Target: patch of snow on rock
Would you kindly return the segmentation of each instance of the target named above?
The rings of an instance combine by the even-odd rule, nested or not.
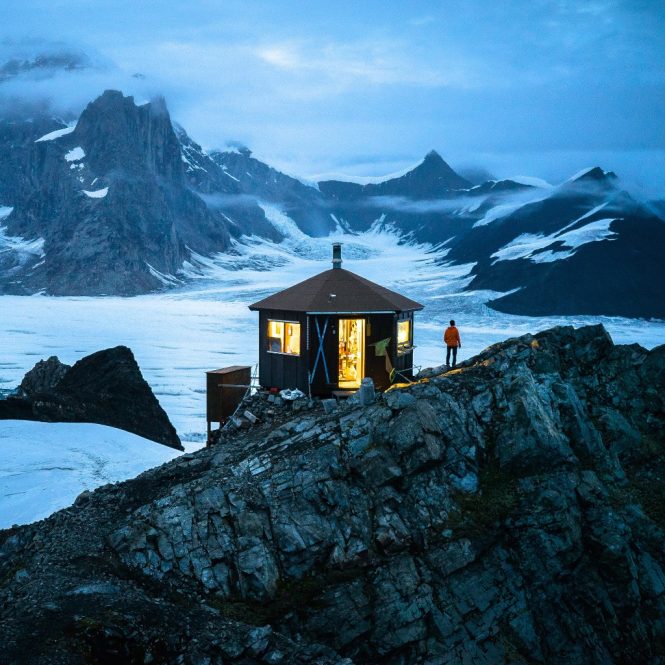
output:
[[[398,171],[383,175],[377,176],[364,176],[335,172],[320,174],[306,178],[306,180],[317,182],[317,188],[319,182],[331,180],[335,180],[363,185],[374,184],[378,184],[402,177],[420,166],[424,163],[423,158],[416,163],[409,166]]]
[[[615,218],[606,218],[592,222],[576,229],[573,229],[555,237],[555,239],[563,241],[567,247],[576,248],[582,245],[592,242],[615,239],[617,234],[609,229],[612,221],[616,221]]]
[[[566,182],[572,182],[585,175],[591,171],[595,167],[587,167],[582,169],[577,172],[572,176],[565,181]]]
[[[70,126],[72,127],[67,127],[57,130],[50,132],[35,140],[35,143],[42,142],[51,141],[60,137],[71,133],[75,130],[75,126]]]
[[[502,204],[495,206],[489,210],[487,212],[483,218],[474,223],[473,228],[486,225],[511,214],[520,208],[524,204],[520,203],[515,204]]]
[[[65,154],[65,159],[67,162],[80,161],[85,157],[85,153],[82,147],[77,146]]]
[[[172,275],[161,272],[154,268],[153,266],[146,262],[148,268],[151,275],[159,280],[163,285],[168,286],[173,286],[181,283],[181,281],[176,277]]]
[[[107,195],[109,187],[106,187],[101,189],[92,191],[86,190],[82,190],[85,195],[91,198],[103,198]]]
[[[515,212],[523,206],[539,202],[548,198],[551,194],[548,189],[539,188],[536,190],[530,190],[514,193],[503,198],[501,203],[496,205],[488,210],[483,217],[474,223],[473,228],[483,226],[510,215]]]
[[[535,177],[529,176],[517,175],[519,176],[510,177],[506,179],[520,184],[521,184],[538,188],[548,189],[552,189],[554,187],[550,183],[543,179]]]
[[[605,240],[613,240],[618,235],[609,229],[615,218],[609,218],[594,221],[579,228],[564,232],[560,231],[554,234],[548,235],[523,233],[490,256],[497,261],[506,261],[527,258],[536,263],[545,263],[567,258],[573,255],[574,250],[585,244]],[[533,254],[539,250],[547,248],[555,243],[560,243],[563,251],[550,251]]]

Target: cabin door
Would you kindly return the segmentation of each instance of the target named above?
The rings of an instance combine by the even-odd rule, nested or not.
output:
[[[358,389],[365,374],[365,319],[339,319],[339,357],[338,384],[340,389]]]

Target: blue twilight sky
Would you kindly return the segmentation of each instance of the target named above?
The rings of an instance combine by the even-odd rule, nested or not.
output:
[[[78,48],[91,55],[95,68],[50,77],[22,75],[0,83],[0,102],[47,97],[61,110],[78,111],[105,87],[117,87],[142,101],[159,92],[165,96],[173,117],[207,148],[222,147],[229,141],[240,141],[254,150],[255,155],[286,171],[306,177],[334,173],[373,175],[396,171],[417,161],[433,147],[454,167],[482,167],[499,176],[533,174],[557,182],[583,167],[600,164],[653,195],[665,196],[665,0],[544,0],[356,1],[227,0],[0,0],[0,66],[13,56],[25,57],[50,49]]]

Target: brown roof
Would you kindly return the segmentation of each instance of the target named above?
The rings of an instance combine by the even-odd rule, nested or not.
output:
[[[249,306],[250,310],[270,309],[303,312],[323,312],[358,313],[411,311],[423,309],[423,305],[342,268],[328,270],[257,302]]]

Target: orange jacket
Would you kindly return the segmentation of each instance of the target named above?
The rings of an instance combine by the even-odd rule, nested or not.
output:
[[[456,326],[450,326],[445,330],[444,337],[444,342],[446,346],[453,347],[461,347],[461,342],[459,332]]]

